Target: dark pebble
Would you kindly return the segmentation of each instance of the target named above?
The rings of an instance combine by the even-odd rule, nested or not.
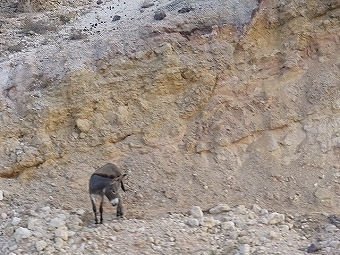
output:
[[[154,19],[157,20],[163,20],[166,16],[165,12],[163,11],[157,11],[154,15]]]
[[[319,245],[315,245],[314,243],[310,245],[307,249],[307,253],[311,253],[321,250],[321,247]]]
[[[112,20],[113,22],[116,21],[120,20],[121,18],[121,16],[117,15],[115,15]]]
[[[179,11],[178,9],[178,13],[186,13],[191,11],[194,9],[191,7],[185,7],[181,8]]]

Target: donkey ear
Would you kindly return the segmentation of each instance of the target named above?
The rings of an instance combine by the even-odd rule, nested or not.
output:
[[[121,181],[121,187],[124,192],[126,191],[125,188],[124,183],[123,185],[123,181]]]
[[[115,182],[122,181],[126,175],[127,174],[122,174],[124,175],[121,175],[117,177],[116,176],[113,180],[112,178],[112,183]]]

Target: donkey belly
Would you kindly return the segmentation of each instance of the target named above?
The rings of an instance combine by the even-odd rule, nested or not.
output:
[[[95,194],[103,196],[104,195],[104,191],[103,191],[106,186],[110,184],[111,180],[110,178],[101,177],[101,176],[93,174],[90,179],[89,186],[89,191],[91,194]]]

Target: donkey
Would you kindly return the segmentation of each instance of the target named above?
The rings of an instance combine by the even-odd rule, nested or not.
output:
[[[95,202],[95,197],[99,195],[100,201],[100,209],[99,207],[100,215],[100,224],[104,223],[103,222],[103,205],[104,195],[106,196],[113,206],[117,206],[117,214],[116,212],[117,217],[123,217],[123,211],[122,202],[118,192],[120,186],[125,193],[125,188],[122,180],[127,174],[122,174],[117,166],[111,163],[108,163],[96,170],[91,176],[89,183],[89,191],[91,199],[93,209],[95,217],[95,223],[98,224],[97,214],[97,210]]]

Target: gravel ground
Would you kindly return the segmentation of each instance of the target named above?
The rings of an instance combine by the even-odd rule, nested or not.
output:
[[[311,253],[329,255],[340,254],[340,232],[336,222],[336,216],[330,217],[331,221],[324,215],[317,220],[315,216],[311,217],[304,215],[289,215],[276,212],[271,212],[257,205],[247,208],[243,205],[236,206],[232,208],[225,204],[219,204],[209,210],[203,212],[199,206],[192,206],[186,213],[169,214],[165,217],[157,217],[153,219],[142,219],[128,218],[116,219],[108,216],[114,213],[114,208],[104,208],[104,224],[93,224],[93,217],[92,212],[81,209],[66,210],[47,206],[39,207],[28,205],[12,208],[3,205],[1,212],[0,242],[1,254],[94,254],[106,254],[118,251],[124,254],[236,254],[242,255],[253,254],[306,254],[307,251]],[[6,203],[6,198],[2,200]]]

